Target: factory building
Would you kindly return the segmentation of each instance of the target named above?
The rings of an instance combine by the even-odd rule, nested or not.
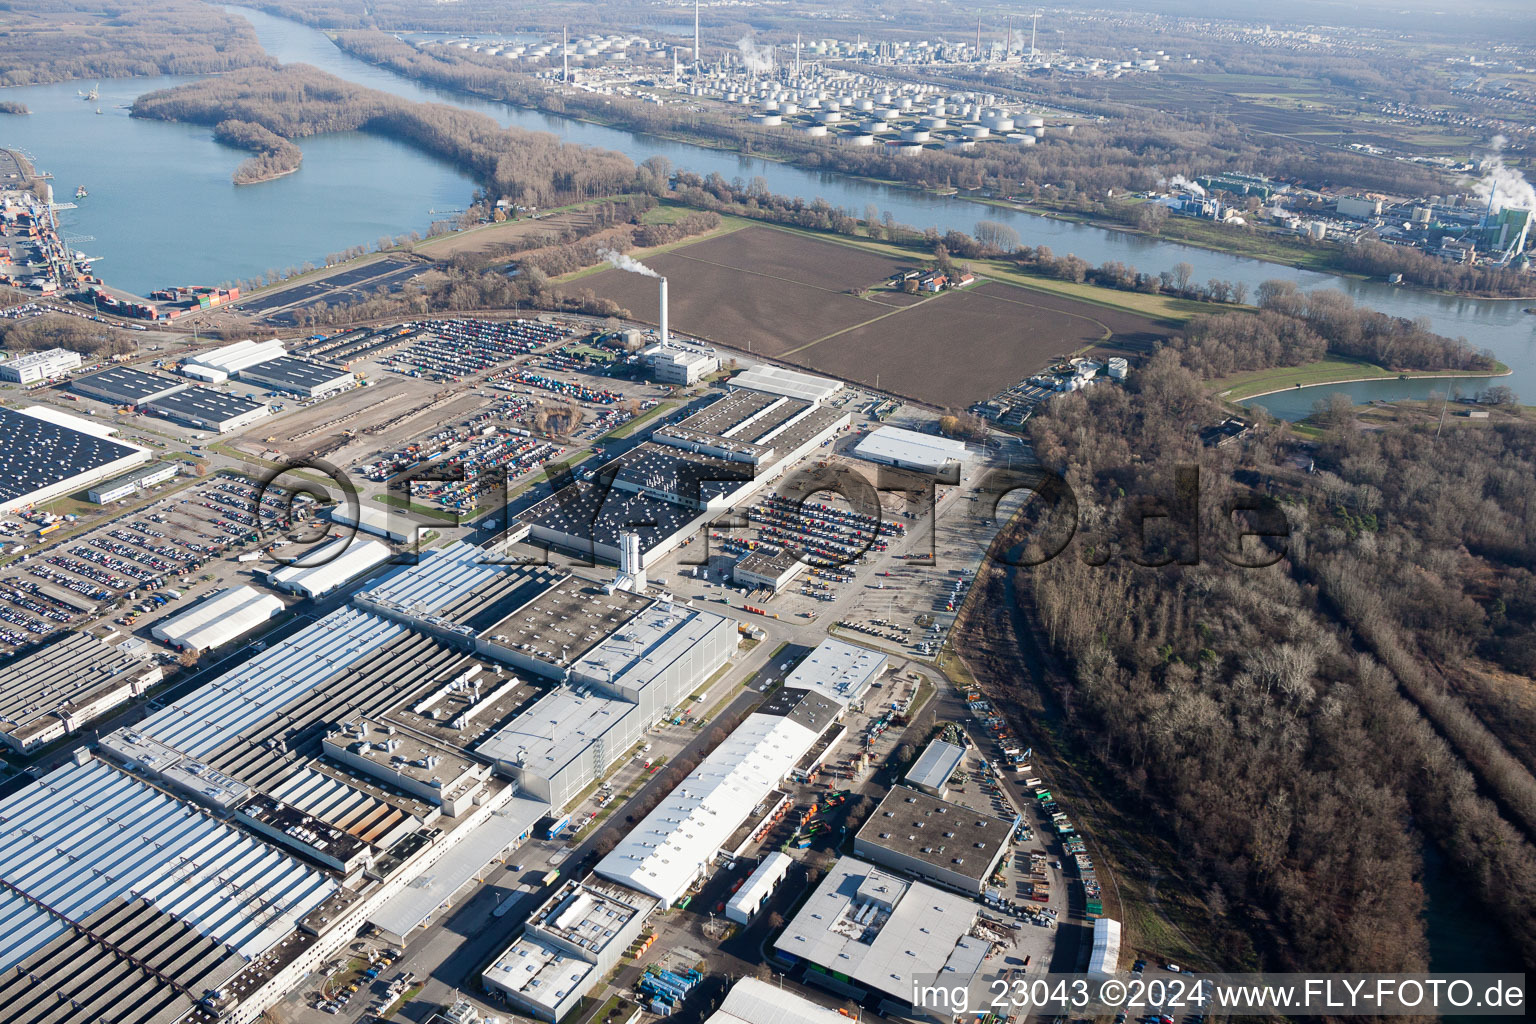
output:
[[[765,363],[750,368],[732,377],[729,382],[732,386],[796,399],[815,404],[823,403],[838,393],[844,386],[841,381],[809,374]]]
[[[319,398],[355,387],[357,382],[353,374],[341,367],[280,354],[277,358],[267,359],[236,371],[234,375],[239,381],[310,398]]]
[[[163,677],[160,667],[87,632],[69,632],[59,642],[14,657],[0,667],[0,740],[19,754],[28,754],[75,731],[109,711],[143,694]]]
[[[852,998],[881,1000],[878,1010],[883,1015],[951,1020],[950,1009],[913,1007],[916,981],[971,989],[969,1006],[987,1006],[982,970],[993,941],[978,914],[979,905],[967,897],[903,878],[850,856],[836,862],[773,945],[777,955],[791,964],[806,964],[805,980]]]
[[[1004,820],[906,787],[893,787],[855,837],[854,855],[880,865],[976,897],[987,889],[991,878],[1004,856],[1018,819]]]
[[[137,468],[88,489],[87,496],[92,503],[102,505],[132,497],[140,491],[175,478],[179,471],[177,463],[157,463]]]
[[[273,595],[263,594],[249,586],[236,586],[216,592],[181,613],[158,622],[151,631],[154,637],[180,650],[210,651],[240,637],[280,614],[284,609],[283,601]]]
[[[704,377],[719,370],[720,360],[717,352],[711,347],[670,340],[649,347],[640,352],[640,360],[655,381],[680,386],[691,386]]]
[[[28,384],[60,377],[83,365],[79,353],[60,348],[46,350],[22,354],[0,362],[0,379],[15,383]]]
[[[1359,196],[1340,196],[1336,201],[1335,210],[1341,216],[1357,220],[1368,220],[1381,216],[1383,209],[1383,201],[1378,198],[1371,198]]]
[[[964,757],[964,747],[935,738],[928,745],[907,773],[904,781],[913,788],[941,800],[947,798],[949,781],[959,769]]]
[[[960,441],[892,426],[882,426],[873,430],[854,447],[853,454],[867,461],[937,476],[953,472],[963,474],[965,466],[970,462],[966,445]]]
[[[871,684],[885,672],[888,666],[888,658],[885,654],[838,639],[829,638],[820,642],[785,679],[785,686],[817,691],[845,705],[860,700]]]
[[[560,683],[480,742],[475,753],[494,762],[498,772],[516,781],[522,791],[559,809],[599,778],[727,661],[739,643],[733,621],[714,613],[611,588],[549,569],[525,569],[489,561],[486,550],[462,543],[447,547],[416,565],[392,573],[353,597],[357,605],[412,626],[521,673]]]
[[[734,582],[750,588],[766,588],[776,593],[790,583],[808,567],[808,563],[792,551],[767,545],[759,545],[736,562],[731,571]]]
[[[0,513],[29,508],[121,474],[152,458],[148,449],[111,438],[116,429],[45,407],[31,407],[20,411],[0,406]]]
[[[836,727],[844,707],[819,693],[785,686],[775,693],[774,699],[750,716],[619,843],[595,868],[598,874],[651,895],[671,906],[683,898],[722,853],[731,854],[730,840],[741,824],[766,800],[827,731]]]
[[[749,924],[788,873],[795,860],[782,851],[773,851],[768,854],[727,903],[725,913],[727,918],[744,925]]]
[[[70,390],[80,395],[116,405],[133,407],[185,388],[187,383],[171,377],[142,371],[126,366],[113,366],[74,380],[69,385]]]
[[[518,515],[536,541],[611,563],[618,563],[620,535],[630,531],[640,536],[643,568],[656,562],[728,508],[743,504],[850,423],[848,413],[809,400],[753,390],[736,390],[678,423],[657,429],[648,441],[579,479]]]
[[[271,409],[265,404],[208,388],[194,385],[143,403],[142,409],[190,427],[221,433],[239,429],[268,416]]]
[[[392,558],[394,554],[388,546],[377,541],[346,537],[331,540],[319,548],[305,553],[296,563],[268,572],[268,583],[275,588],[311,598],[324,597],[354,579],[372,571]]]
[[[482,972],[481,978],[489,990],[501,993],[515,1010],[539,1020],[558,1023],[617,965],[659,903],[652,897],[589,875],[585,881],[567,881],[528,917],[524,933]]]

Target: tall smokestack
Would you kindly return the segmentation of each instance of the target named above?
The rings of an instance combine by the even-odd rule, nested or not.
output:
[[[660,341],[664,344],[669,340],[668,319],[668,287],[666,278],[662,276],[659,280],[659,300],[660,304],[659,327]]]
[[[703,65],[700,44],[700,36],[699,5],[698,0],[695,0],[694,53],[694,62],[696,67],[701,70]]]

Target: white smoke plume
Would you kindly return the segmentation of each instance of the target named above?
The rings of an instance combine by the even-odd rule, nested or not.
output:
[[[609,249],[599,249],[598,254],[604,258],[607,262],[617,269],[652,278],[659,278],[660,275],[637,260],[625,254]]]
[[[746,69],[752,75],[771,73],[773,66],[773,54],[771,46],[757,46],[749,33],[740,38],[736,44]]]
[[[1205,189],[1197,183],[1180,175],[1175,175],[1170,181],[1170,185],[1174,187],[1181,187],[1189,191],[1198,196],[1205,197],[1207,194]]]
[[[1491,207],[1494,213],[1508,207],[1513,207],[1531,210],[1536,208],[1536,191],[1520,172],[1505,165],[1500,154],[1507,141],[1505,136],[1497,135],[1491,140],[1492,152],[1480,161],[1479,170],[1482,176],[1472,185],[1472,191],[1486,204],[1492,199]]]

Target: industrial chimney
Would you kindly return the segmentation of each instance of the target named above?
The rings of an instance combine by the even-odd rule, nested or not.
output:
[[[666,277],[659,277],[659,300],[660,304],[659,323],[659,335],[661,344],[665,344],[669,341],[668,318],[668,286]]]

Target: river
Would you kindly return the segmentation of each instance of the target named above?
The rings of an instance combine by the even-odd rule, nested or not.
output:
[[[259,186],[234,187],[228,177],[245,154],[213,142],[208,129],[127,118],[122,106],[144,92],[182,81],[166,78],[103,82],[100,116],[76,95],[81,83],[2,90],[0,98],[26,102],[34,114],[0,120],[0,142],[20,147],[53,174],[62,201],[82,182],[92,194],[61,217],[65,230],[95,238],[75,246],[103,258],[101,274],[116,285],[139,292],[170,283],[234,280],[324,257],[326,253],[426,226],[438,211],[463,207],[473,185],[452,167],[383,139],[355,133],[299,140],[306,156],[300,172]],[[1516,373],[1502,380],[1528,399],[1536,398],[1536,317],[1521,312],[1526,303],[1453,298],[1284,267],[1131,234],[892,187],[550,115],[428,87],[339,51],[322,32],[251,9],[226,7],[250,20],[264,49],[283,62],[304,61],[345,79],[411,100],[447,103],[486,114],[499,123],[554,133],[571,142],[614,149],[638,161],[659,153],[689,171],[749,180],[760,175],[774,193],[824,199],[861,217],[869,203],[907,224],[971,231],[981,218],[1009,223],[1027,243],[1073,253],[1094,264],[1113,259],[1153,272],[1188,262],[1198,282],[1214,278],[1245,282],[1252,293],[1263,279],[1286,278],[1305,288],[1337,287],[1367,305],[1401,317],[1424,317],[1434,329],[1491,350]],[[1344,390],[1361,399],[1402,396],[1457,386],[1471,393],[1483,384],[1382,381],[1305,389],[1255,400],[1288,419],[1305,412],[1329,390]]]

